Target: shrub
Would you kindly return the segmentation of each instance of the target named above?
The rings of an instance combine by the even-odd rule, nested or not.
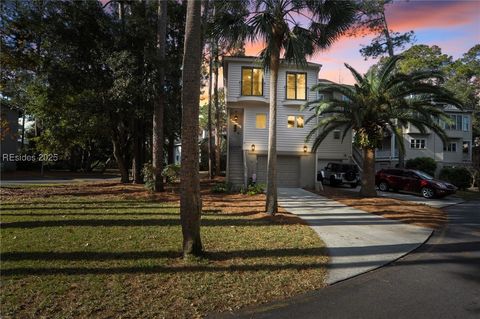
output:
[[[154,176],[154,169],[152,163],[148,162],[150,163],[145,163],[142,170],[143,175],[144,185],[146,189],[153,192],[154,190],[155,183]]]
[[[443,180],[447,181],[458,187],[458,188],[462,190],[466,189],[471,186],[472,176],[466,167],[454,167],[452,168],[443,168],[440,172],[439,178]]]
[[[162,176],[164,176],[166,179],[166,183],[171,184],[177,181],[178,181],[180,174],[180,165],[176,164],[169,164],[163,169]]]
[[[244,192],[248,195],[254,195],[263,193],[265,188],[263,184],[250,184]]]
[[[225,182],[223,183],[218,183],[213,186],[211,190],[212,193],[227,193],[231,192],[232,188],[232,185],[229,183],[225,183]]]
[[[430,175],[434,176],[437,166],[437,165],[434,159],[427,157],[418,157],[416,158],[407,160],[406,164],[406,168],[419,170],[424,172]]]

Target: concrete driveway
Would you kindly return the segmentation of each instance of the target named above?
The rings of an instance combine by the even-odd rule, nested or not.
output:
[[[295,188],[280,188],[278,197],[280,206],[304,219],[313,228],[326,244],[331,258],[328,268],[327,284],[332,284],[377,268],[389,263],[405,255],[415,249],[427,240],[432,233],[431,229],[405,224],[365,212],[301,189]]]

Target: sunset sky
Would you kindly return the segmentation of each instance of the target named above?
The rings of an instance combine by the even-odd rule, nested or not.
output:
[[[391,29],[397,32],[405,32],[413,30],[416,36],[416,44],[439,45],[443,52],[457,58],[467,51],[476,44],[480,44],[480,0],[455,1],[445,0],[409,0],[398,0],[388,6],[386,12],[387,20]],[[359,52],[361,45],[369,44],[373,36],[352,38],[343,37],[328,50],[317,54],[309,60],[323,65],[319,77],[338,82],[350,84],[354,81],[348,70],[344,67],[343,63],[347,62],[362,73],[377,61],[370,59],[366,62]],[[257,55],[261,49],[261,43],[248,43],[246,49],[246,55]]]

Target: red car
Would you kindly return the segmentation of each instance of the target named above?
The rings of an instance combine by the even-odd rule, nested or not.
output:
[[[375,179],[376,184],[380,191],[387,191],[391,189],[395,191],[404,191],[414,193],[420,193],[424,198],[442,197],[456,193],[457,187],[445,181],[435,179],[431,176],[421,171],[408,169],[382,169],[377,172]]]

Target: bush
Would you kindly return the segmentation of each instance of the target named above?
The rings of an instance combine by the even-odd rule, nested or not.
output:
[[[218,183],[213,186],[211,190],[212,193],[228,193],[232,192],[233,188],[232,184],[224,182],[225,183]]]
[[[144,182],[144,185],[146,189],[152,192],[154,191],[155,184],[154,173],[154,169],[152,163],[148,162],[150,163],[145,163],[142,169],[143,178]]]
[[[164,169],[162,173],[162,177],[163,175],[166,179],[166,183],[168,184],[171,184],[177,181],[179,181],[178,180],[180,176],[180,165],[176,164],[168,164]]]
[[[434,176],[437,166],[437,165],[434,159],[427,157],[418,157],[416,158],[407,160],[406,164],[406,168],[419,170],[424,172],[430,175]]]
[[[243,193],[247,194],[248,195],[254,195],[263,193],[265,189],[265,186],[262,184],[250,184],[247,188]]]
[[[458,187],[458,188],[462,190],[466,189],[471,186],[472,176],[466,167],[454,167],[452,168],[443,168],[440,172],[439,178],[443,180],[447,181]]]

